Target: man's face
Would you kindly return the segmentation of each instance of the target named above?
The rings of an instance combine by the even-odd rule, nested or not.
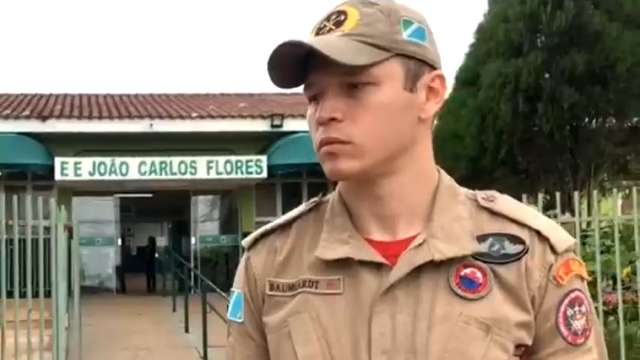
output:
[[[395,165],[406,164],[406,157],[413,153],[409,150],[415,148],[418,137],[428,137],[430,124],[425,124],[425,92],[419,88],[417,92],[410,92],[404,89],[404,70],[399,60],[394,58],[368,68],[354,68],[342,66],[318,58],[310,63],[310,70],[304,89],[304,94],[308,101],[307,117],[314,147],[327,177],[335,182],[379,176],[393,170]]]

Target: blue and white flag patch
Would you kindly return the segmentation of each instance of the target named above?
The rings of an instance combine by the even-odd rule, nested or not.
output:
[[[423,45],[427,45],[428,41],[428,35],[426,26],[412,19],[408,18],[402,18],[401,23],[401,29],[403,38],[409,41]]]
[[[241,290],[231,289],[231,295],[227,313],[228,320],[238,323],[243,323],[244,319],[244,295]]]

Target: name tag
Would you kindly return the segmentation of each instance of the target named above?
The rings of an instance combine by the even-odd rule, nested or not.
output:
[[[334,277],[303,277],[295,279],[267,279],[266,288],[267,295],[276,296],[293,296],[302,293],[310,293],[331,295],[332,294],[343,294],[343,278],[338,276]]]

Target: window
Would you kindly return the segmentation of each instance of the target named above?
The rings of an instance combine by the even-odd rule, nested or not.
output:
[[[323,182],[313,181],[312,182],[308,182],[307,187],[307,194],[309,199],[313,198],[323,193],[327,193],[329,187],[327,182]]]
[[[300,205],[303,201],[302,190],[303,184],[299,182],[285,182],[281,184],[281,190],[280,194],[282,203],[282,214],[286,213]]]
[[[3,171],[0,176],[2,180],[9,181],[25,181],[25,183],[28,179],[28,174],[24,172],[10,171]]]
[[[278,216],[277,205],[277,192],[275,183],[262,183],[256,185],[255,190],[255,198],[256,212],[255,216],[259,218],[270,218]]]
[[[318,173],[298,173],[296,174],[290,173],[285,176],[273,179],[255,186],[255,214],[256,218],[255,227],[256,229],[271,222],[280,216],[295,208],[301,204],[323,193],[327,193],[330,188],[329,183]]]

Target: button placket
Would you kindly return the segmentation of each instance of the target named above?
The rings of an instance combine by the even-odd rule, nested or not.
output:
[[[387,359],[390,351],[390,346],[391,336],[390,332],[391,328],[389,307],[385,304],[387,295],[382,294],[374,304],[374,307],[372,312],[371,329],[371,360],[380,360]]]

